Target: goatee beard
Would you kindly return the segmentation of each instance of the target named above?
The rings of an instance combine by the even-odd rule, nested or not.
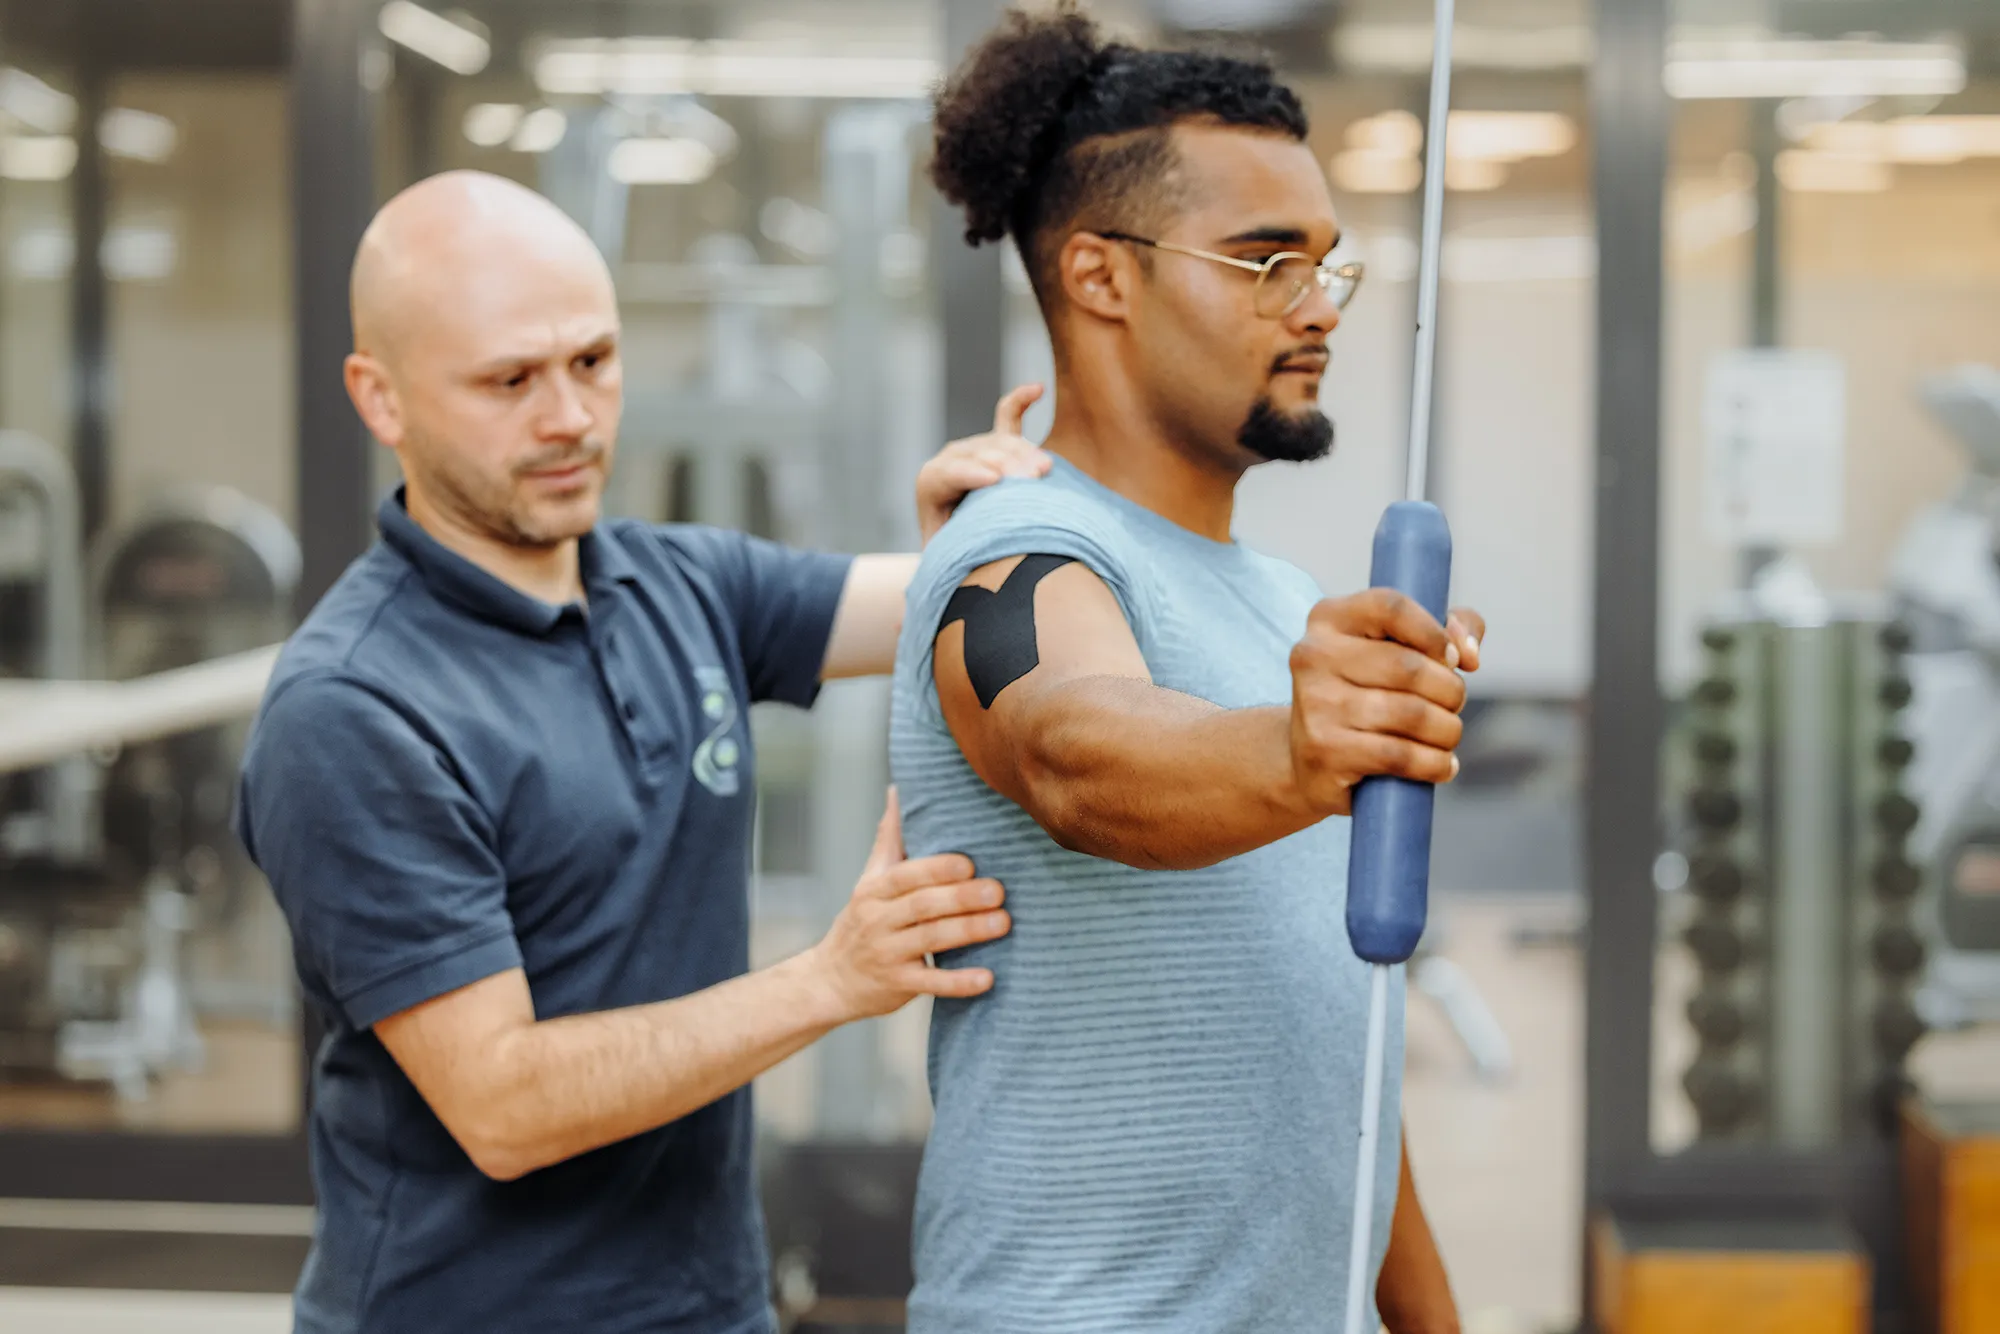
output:
[[[1268,461],[1309,462],[1324,458],[1333,448],[1335,431],[1331,420],[1316,408],[1292,415],[1279,411],[1268,397],[1261,397],[1253,406],[1239,431],[1238,442],[1245,449]]]

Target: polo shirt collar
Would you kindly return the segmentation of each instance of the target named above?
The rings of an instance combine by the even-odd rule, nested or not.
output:
[[[376,520],[385,543],[411,564],[434,594],[483,619],[538,635],[550,632],[573,604],[551,604],[522,592],[443,545],[423,529],[407,512],[404,489],[399,487],[379,503]],[[580,567],[587,588],[636,581],[637,569],[619,543],[598,527],[580,540]]]

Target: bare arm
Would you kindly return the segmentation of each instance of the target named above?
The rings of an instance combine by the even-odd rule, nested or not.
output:
[[[1293,656],[1294,698],[1290,706],[1230,710],[1154,685],[1116,599],[1098,576],[1079,563],[1054,569],[1036,585],[1032,605],[1035,665],[982,703],[967,664],[968,622],[948,623],[936,639],[935,677],[945,718],[975,773],[1030,813],[1058,844],[1141,868],[1186,868],[1207,865],[1274,841],[1348,808],[1352,787],[1364,776],[1386,772],[1439,783],[1452,777],[1465,687],[1450,662],[1476,663],[1475,614],[1448,633],[1406,599],[1376,591],[1320,605]],[[966,585],[998,589],[1019,560],[1012,558],[975,570]]]
[[[1443,1262],[1418,1197],[1409,1158],[1405,1131],[1396,1208],[1392,1216],[1390,1239],[1376,1288],[1377,1309],[1390,1334],[1459,1334],[1459,1315]]]
[[[893,798],[869,863],[848,905],[823,941],[798,957],[685,997],[626,1009],[537,1021],[526,977],[518,968],[452,992],[377,1023],[374,1031],[481,1172],[503,1181],[671,1122],[723,1096],[846,1021],[891,1012],[918,994],[973,996],[991,987],[992,975],[984,969],[940,970],[926,967],[923,956],[998,937],[1009,928],[999,884],[971,879],[972,865],[958,855],[904,861]]]

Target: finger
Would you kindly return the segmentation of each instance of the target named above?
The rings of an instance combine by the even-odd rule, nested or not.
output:
[[[1399,642],[1443,663],[1450,640],[1436,618],[1411,598],[1392,589],[1376,588],[1346,598],[1324,601],[1314,608],[1313,621],[1327,624],[1344,634]]]
[[[1462,677],[1448,666],[1400,644],[1310,632],[1295,657],[1305,665],[1305,680],[1336,678],[1354,686],[1412,694],[1455,713],[1464,706],[1468,688]]]
[[[1004,476],[1017,477],[1033,477],[1045,474],[1051,466],[1050,456],[1038,447],[1026,442],[999,442],[995,441],[982,448],[977,456],[979,462]]]
[[[893,929],[900,929],[928,921],[998,908],[1004,901],[1004,891],[999,882],[989,879],[974,879],[924,886],[903,894],[884,915],[883,922]]]
[[[1483,617],[1470,609],[1460,608],[1453,611],[1447,623],[1447,634],[1453,639],[1459,661],[1456,665],[1466,671],[1477,671],[1480,663],[1481,641],[1486,633]]]
[[[942,854],[911,860],[906,860],[889,867],[880,876],[882,898],[897,898],[925,887],[972,881],[975,872],[972,860],[961,854]]]
[[[1043,386],[1031,383],[1016,387],[1001,397],[996,407],[993,424],[994,433],[1014,436],[1020,435],[1023,417],[1027,409],[1043,395]]]
[[[897,946],[913,958],[925,954],[933,955],[1000,938],[1011,928],[1011,917],[1004,909],[985,912],[958,915],[920,923],[896,934]]]
[[[1003,469],[977,455],[970,455],[961,459],[954,459],[938,466],[935,475],[939,490],[955,501],[970,492],[998,482],[1006,474]]]
[[[904,847],[901,834],[899,801],[894,785],[887,789],[884,813],[879,822],[871,852],[863,872],[864,877],[881,874],[904,859]]]
[[[1450,782],[1459,773],[1459,763],[1454,753],[1407,739],[1362,732],[1355,740],[1355,749],[1361,753],[1361,772],[1369,776],[1392,776],[1435,785]]]
[[[947,969],[913,968],[896,978],[896,986],[916,994],[927,994],[939,997],[962,998],[980,995],[991,989],[994,983],[993,972],[984,968]]]
[[[1372,690],[1363,692],[1350,706],[1351,725],[1359,730],[1378,735],[1402,737],[1449,753],[1457,746],[1463,735],[1463,721],[1459,715],[1413,695],[1392,691]]]

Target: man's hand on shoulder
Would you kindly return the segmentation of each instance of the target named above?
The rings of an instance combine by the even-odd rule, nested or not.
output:
[[[1035,477],[1047,474],[1051,465],[1050,455],[1021,436],[1022,418],[1028,408],[1042,396],[1043,390],[1037,383],[1017,387],[998,400],[992,432],[952,442],[924,464],[917,477],[916,496],[921,539],[926,545],[968,494],[1008,477]]]
[[[1293,771],[1300,795],[1317,815],[1348,813],[1354,788],[1364,778],[1386,774],[1434,784],[1455,778],[1466,690],[1460,671],[1477,670],[1484,620],[1466,608],[1452,612],[1445,627],[1404,594],[1373,588],[1346,598],[1324,600],[1311,611],[1306,634],[1293,649],[1290,664],[1294,683],[1290,735]]]

